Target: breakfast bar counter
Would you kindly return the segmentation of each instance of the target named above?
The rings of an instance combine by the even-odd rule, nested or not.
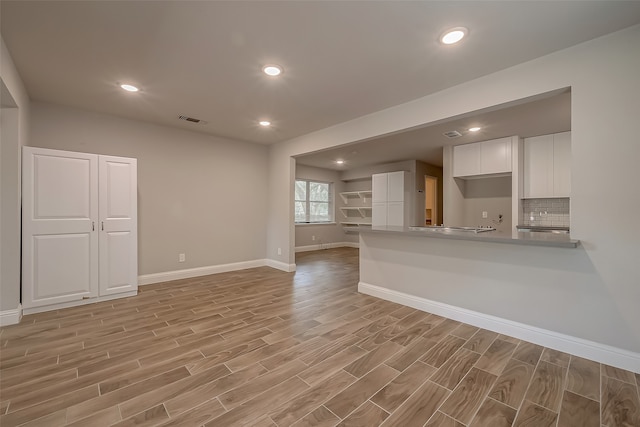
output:
[[[572,239],[569,234],[538,233],[534,232],[517,232],[507,233],[495,230],[490,231],[480,228],[476,229],[465,227],[411,227],[377,226],[378,227],[366,228],[359,230],[361,234],[390,234],[410,236],[420,238],[429,238],[476,241],[481,242],[503,243],[519,245],[525,245],[542,246],[564,248],[576,248],[580,244],[579,240]]]

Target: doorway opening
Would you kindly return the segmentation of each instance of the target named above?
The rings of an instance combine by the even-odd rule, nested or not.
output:
[[[438,211],[438,196],[437,192],[438,186],[438,178],[436,177],[425,175],[425,225],[435,225],[439,224]]]

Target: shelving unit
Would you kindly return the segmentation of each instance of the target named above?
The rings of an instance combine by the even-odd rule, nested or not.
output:
[[[371,207],[372,190],[363,190],[361,191],[348,191],[339,193],[345,205],[349,204],[350,199],[354,204],[360,204],[360,206],[343,206],[339,208],[345,220],[340,222],[345,232],[357,233],[360,228],[367,227],[371,227],[372,205]],[[369,204],[369,206],[364,205]]]
[[[365,222],[341,222],[342,227],[343,225],[343,230],[346,232],[357,232],[361,229],[363,228],[367,228],[371,227],[371,223]]]
[[[370,200],[372,195],[372,190],[369,190],[365,191],[353,191],[343,192],[339,193],[342,199],[345,204],[349,204],[348,203],[349,198],[357,198],[362,199],[366,204],[367,196]]]
[[[358,214],[363,218],[372,216],[371,215],[372,207],[368,206],[363,206],[361,207],[340,207],[340,209],[344,217],[347,218],[354,215],[349,215],[350,212],[358,212]]]

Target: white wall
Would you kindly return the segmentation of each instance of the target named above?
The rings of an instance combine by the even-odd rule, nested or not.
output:
[[[572,177],[571,217],[572,236],[582,241],[582,248],[558,253],[555,262],[563,265],[562,284],[565,288],[566,302],[574,314],[569,332],[561,312],[542,312],[530,322],[544,322],[545,327],[640,353],[640,270],[637,265],[640,251],[640,228],[637,220],[640,209],[640,192],[628,183],[640,182],[640,138],[636,129],[640,102],[640,54],[640,25],[468,82],[417,100],[275,145],[270,148],[270,198],[276,202],[269,205],[268,254],[272,256],[274,247],[283,247],[283,254],[275,259],[288,264],[293,259],[291,222],[292,202],[290,191],[293,176],[289,167],[290,156],[332,147],[397,131],[570,86],[572,90]],[[520,264],[527,270],[546,270],[548,256],[538,259],[506,259],[514,272]],[[509,286],[496,278],[487,278],[469,296],[486,294],[486,286]],[[506,318],[514,317],[530,301],[523,300],[505,309],[501,315]],[[558,291],[540,285],[540,301],[554,297]],[[464,284],[473,279],[460,273],[448,279]],[[603,328],[597,331],[590,330],[595,318]],[[605,213],[596,207],[606,206]],[[482,312],[483,305],[475,308]]]
[[[139,274],[144,275],[200,267],[214,266],[265,258],[267,189],[267,150],[265,146],[226,139],[203,134],[134,121],[50,104],[34,102],[32,106],[31,146],[138,158]],[[178,253],[186,253],[186,262],[178,263]]]
[[[14,310],[19,307],[20,295],[20,208],[21,193],[20,146],[27,145],[29,124],[29,98],[26,90],[17,71],[4,41],[0,37],[0,80],[7,92],[3,90],[1,127],[2,131],[0,137],[0,202],[0,317],[3,311]],[[13,108],[4,108],[9,105]]]

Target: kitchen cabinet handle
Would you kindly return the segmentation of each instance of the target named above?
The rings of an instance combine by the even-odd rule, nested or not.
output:
[[[104,223],[102,220],[101,224],[101,228],[103,232],[104,230]]]
[[[96,222],[92,221],[92,231],[95,231],[95,223]]]

